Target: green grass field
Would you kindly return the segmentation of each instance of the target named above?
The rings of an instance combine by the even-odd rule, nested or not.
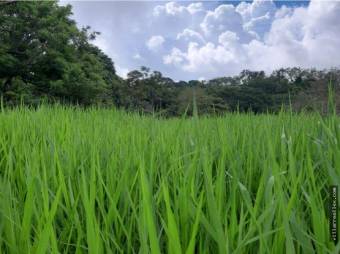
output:
[[[340,120],[334,116],[322,117],[315,115],[283,113],[276,115],[228,114],[222,117],[199,117],[178,119],[159,119],[111,110],[99,109],[86,110],[43,106],[37,110],[21,109],[3,111],[0,115],[0,253],[240,253],[340,253],[340,243],[336,247],[330,239],[328,215],[328,189],[330,184],[340,184]]]

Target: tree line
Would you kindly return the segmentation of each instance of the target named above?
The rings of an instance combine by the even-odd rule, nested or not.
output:
[[[90,27],[78,29],[74,20],[70,18],[72,14],[71,6],[59,6],[57,1],[39,1],[31,2],[11,1],[0,3],[0,89],[1,97],[5,105],[12,106],[22,103],[30,105],[38,105],[42,100],[52,103],[75,104],[83,106],[95,105],[112,106],[128,110],[172,116],[176,116],[184,114],[191,115],[196,111],[200,114],[219,114],[229,111],[251,111],[257,113],[279,111],[282,105],[288,105],[306,91],[312,91],[315,85],[326,87],[330,79],[335,85],[339,82],[340,72],[336,69],[319,71],[314,69],[284,68],[275,71],[268,75],[261,71],[254,71],[244,70],[239,75],[232,77],[223,77],[205,81],[192,80],[188,81],[175,81],[168,77],[164,77],[161,72],[153,71],[146,67],[129,72],[125,80],[117,76],[113,61],[97,47],[91,43],[100,33],[91,31]]]

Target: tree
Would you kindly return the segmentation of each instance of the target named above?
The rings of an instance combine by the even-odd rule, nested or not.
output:
[[[134,85],[137,81],[142,79],[144,76],[142,72],[138,70],[132,70],[134,71],[130,71],[127,75],[127,81],[130,83],[128,84]]]
[[[44,1],[24,2],[19,1],[2,5],[0,11],[0,91],[6,100],[11,100],[14,93],[23,93],[29,87],[31,97],[38,98],[45,96],[52,99],[62,100],[74,103],[87,104],[93,103],[101,100],[110,88],[111,83],[115,76],[113,62],[97,48],[89,43],[99,33],[90,31],[89,26],[79,31],[74,21],[70,19],[71,11],[71,6],[58,6],[56,1],[42,2]],[[21,84],[22,89],[17,90],[14,81]]]
[[[257,71],[243,70],[240,74],[238,78],[241,85],[242,84],[246,84],[250,82],[252,80],[256,80],[254,79],[260,80],[265,78],[265,74],[264,71]]]
[[[186,114],[190,116],[194,114],[194,104],[198,114],[203,115],[201,114],[206,114],[221,113],[226,111],[228,107],[225,103],[223,103],[222,99],[216,96],[212,93],[209,93],[209,90],[201,87],[195,87],[187,86],[179,91],[178,96],[176,99],[177,115],[183,115],[186,111]]]

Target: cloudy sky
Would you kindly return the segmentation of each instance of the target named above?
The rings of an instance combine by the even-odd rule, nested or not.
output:
[[[175,2],[155,1],[65,1],[60,4],[70,3],[73,7],[74,18],[80,27],[90,25],[94,30],[102,32],[94,43],[112,58],[119,74],[124,77],[127,72],[142,66],[147,66],[154,70],[159,70],[165,75],[177,80],[206,79],[222,76],[238,74],[243,69],[271,71],[276,68],[297,66],[323,68],[340,67],[340,1],[286,1],[257,0],[248,2],[232,1],[179,1]]]

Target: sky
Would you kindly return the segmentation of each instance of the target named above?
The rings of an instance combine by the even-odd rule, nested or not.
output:
[[[155,1],[60,1],[60,5],[69,4],[73,5],[73,16],[79,27],[90,25],[93,30],[102,32],[93,43],[100,48],[114,61],[117,73],[124,78],[128,72],[146,66],[176,80],[209,79],[224,76],[234,76],[244,69],[255,70],[263,70],[269,73],[275,69],[289,67],[316,68],[321,69],[335,67],[340,67],[340,1],[287,1],[256,0],[247,2],[239,1],[179,1],[175,2]]]

